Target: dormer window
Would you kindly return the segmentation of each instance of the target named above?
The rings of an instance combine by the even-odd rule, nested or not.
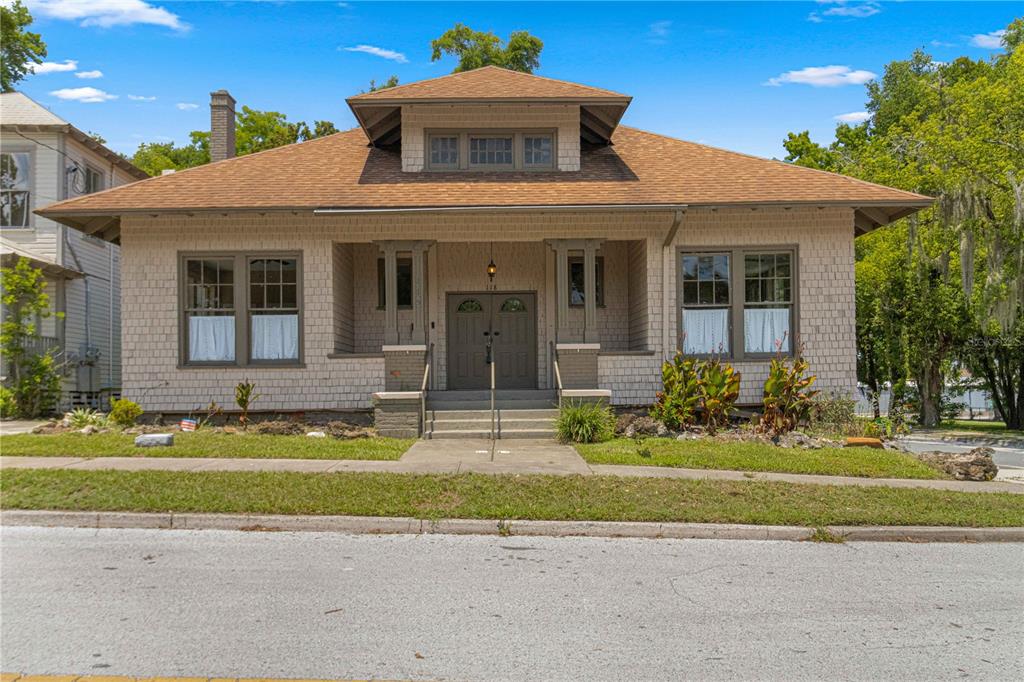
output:
[[[426,131],[427,143],[427,169],[433,171],[459,170],[486,171],[555,170],[555,130],[499,131],[488,130],[474,131],[445,131]]]

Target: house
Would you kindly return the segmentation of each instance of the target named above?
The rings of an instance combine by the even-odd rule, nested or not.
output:
[[[612,91],[490,67],[354,96],[347,100],[360,128],[234,159],[233,100],[224,90],[211,94],[211,164],[56,204],[41,214],[122,246],[125,288],[123,305],[124,391],[150,411],[185,412],[215,401],[231,405],[234,384],[247,378],[258,385],[260,409],[282,411],[376,409],[379,428],[388,433],[443,431],[425,408],[478,408],[475,431],[486,436],[505,414],[491,415],[491,385],[506,407],[548,405],[555,396],[609,400],[616,405],[649,405],[661,384],[661,362],[675,353],[725,357],[742,372],[741,403],[759,403],[770,357],[802,348],[824,391],[851,395],[855,391],[854,237],[930,205],[926,197],[845,177],[695,144],[619,125],[632,98]]]
[[[52,309],[65,315],[42,320],[39,351],[56,348],[67,361],[62,394],[63,406],[107,407],[110,397],[121,393],[120,299],[120,253],[117,245],[35,214],[36,210],[55,202],[130,183],[149,176],[99,142],[20,92],[0,93],[0,262],[8,267],[23,256],[45,273]]]

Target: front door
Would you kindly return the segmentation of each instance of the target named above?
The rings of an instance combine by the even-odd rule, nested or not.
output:
[[[536,387],[536,297],[534,293],[482,292],[480,293],[448,294],[447,310],[448,346],[448,387],[453,390],[468,389],[488,389],[490,385],[490,361],[495,363],[496,388],[505,389],[530,389]]]

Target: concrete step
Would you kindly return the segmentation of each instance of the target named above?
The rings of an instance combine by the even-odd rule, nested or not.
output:
[[[460,402],[471,401],[490,402],[490,390],[467,390],[465,391],[428,391],[428,400],[432,402]],[[555,400],[557,396],[556,392],[551,390],[502,390],[496,390],[495,396],[497,400],[509,401],[528,400]]]
[[[428,431],[423,436],[428,439],[490,439],[491,433],[489,429],[484,431],[474,430],[458,431],[446,430]]]
[[[485,410],[490,411],[490,400],[454,400],[436,401],[428,393],[427,410],[450,410],[473,411]],[[558,406],[554,399],[528,399],[506,400],[502,399],[495,402],[495,408],[500,409],[510,410],[527,409],[554,409]]]
[[[554,438],[556,432],[552,429],[545,430],[543,429],[503,429],[499,434],[499,438],[503,440],[518,439],[549,439]]]
[[[471,410],[440,408],[434,409],[427,409],[427,420],[446,419],[490,419],[490,409],[475,409]],[[499,408],[497,412],[497,418],[556,419],[558,415],[558,410],[551,408],[529,408],[525,409],[513,408]]]
[[[444,430],[427,431],[423,436],[428,439],[490,439],[490,429],[484,430]],[[498,439],[544,439],[553,438],[555,434],[554,429],[505,429],[498,432]]]

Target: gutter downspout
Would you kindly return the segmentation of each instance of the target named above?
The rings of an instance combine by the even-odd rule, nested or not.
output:
[[[674,260],[672,256],[672,246],[685,213],[685,208],[675,211],[672,224],[663,241],[662,248],[662,339],[663,360],[667,360],[671,358],[674,347],[672,329],[669,323],[671,310],[668,286],[670,274],[674,265]]]

